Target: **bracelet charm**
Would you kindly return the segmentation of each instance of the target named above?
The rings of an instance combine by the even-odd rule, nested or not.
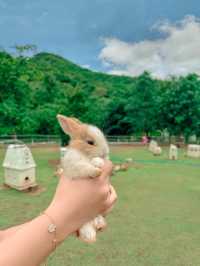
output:
[[[52,223],[53,224],[49,224],[48,228],[48,232],[51,233],[55,232],[56,230],[56,225]]]
[[[54,234],[54,239],[52,241],[54,250],[56,249],[57,245],[56,246],[57,242],[57,236],[56,231],[57,227],[54,222],[52,218],[45,212],[41,213],[41,215],[43,215],[47,217],[50,221],[51,222],[48,226],[47,231],[48,229],[48,233],[53,234]]]

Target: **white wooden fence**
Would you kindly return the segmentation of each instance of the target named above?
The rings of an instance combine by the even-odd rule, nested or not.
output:
[[[61,143],[61,139],[59,135],[14,135],[0,135],[0,144],[7,144],[16,142],[20,143],[35,144],[56,144],[60,145]],[[123,135],[117,136],[119,135],[111,136],[106,136],[109,143],[114,144],[131,144],[141,143],[142,136],[138,135],[126,136],[128,135]],[[162,144],[177,143],[184,144],[185,142],[184,138],[173,136],[169,138],[170,137],[156,136],[152,136],[151,138]],[[194,142],[194,140],[188,141],[188,142],[192,144],[196,144],[200,143],[200,139],[197,138]]]

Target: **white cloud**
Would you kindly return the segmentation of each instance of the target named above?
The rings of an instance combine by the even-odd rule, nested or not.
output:
[[[154,28],[167,36],[160,39],[154,40],[145,40],[140,42],[130,43],[114,38],[106,38],[103,40],[104,46],[99,56],[103,63],[107,65],[109,69],[109,73],[121,75],[127,75],[136,76],[142,73],[146,70],[152,73],[153,76],[160,78],[165,78],[171,75],[177,75],[175,76],[184,75],[193,72],[200,74],[200,20],[192,16],[187,16],[181,21],[175,24],[170,23],[165,21],[158,24],[153,27]]]
[[[81,67],[88,69],[91,69],[91,66],[88,64],[83,64],[85,65],[81,65]]]

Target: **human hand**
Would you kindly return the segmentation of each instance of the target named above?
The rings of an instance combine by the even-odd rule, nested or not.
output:
[[[72,233],[82,226],[85,223],[91,220],[99,214],[105,214],[112,209],[112,207],[117,198],[114,188],[110,185],[108,177],[111,175],[112,169],[112,164],[110,161],[106,161],[102,169],[102,174],[98,177],[94,179],[89,178],[72,180],[61,175],[54,197],[50,205],[46,211],[49,215],[51,215],[57,225],[58,229],[60,232],[60,238],[63,239],[69,234]]]

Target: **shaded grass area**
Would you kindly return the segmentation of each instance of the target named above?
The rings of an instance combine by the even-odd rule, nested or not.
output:
[[[161,157],[155,157],[144,148],[124,147],[112,147],[112,160],[115,162],[120,162],[129,157],[133,158],[136,167],[132,167],[126,172],[119,172],[112,177],[112,181],[118,193],[119,200],[113,212],[107,218],[109,225],[105,233],[99,234],[97,243],[93,245],[87,245],[71,237],[66,240],[49,259],[48,265],[53,266],[94,266],[107,265],[112,266],[116,265],[123,266],[127,265],[142,266],[200,266],[200,176],[199,172],[200,160],[196,159],[189,159],[184,156],[185,150],[179,150],[180,158],[178,161],[168,161],[166,148]],[[0,227],[2,228],[19,223],[21,223],[35,216],[48,205],[56,187],[57,179],[53,177],[54,167],[49,165],[48,160],[55,160],[59,158],[59,154],[58,150],[45,148],[41,149],[31,149],[38,166],[37,177],[38,182],[41,186],[46,188],[46,191],[37,196],[33,196],[13,190],[0,190]],[[0,178],[1,184],[3,181],[3,173],[1,167]],[[3,155],[2,149],[0,152],[0,163],[2,163]]]

